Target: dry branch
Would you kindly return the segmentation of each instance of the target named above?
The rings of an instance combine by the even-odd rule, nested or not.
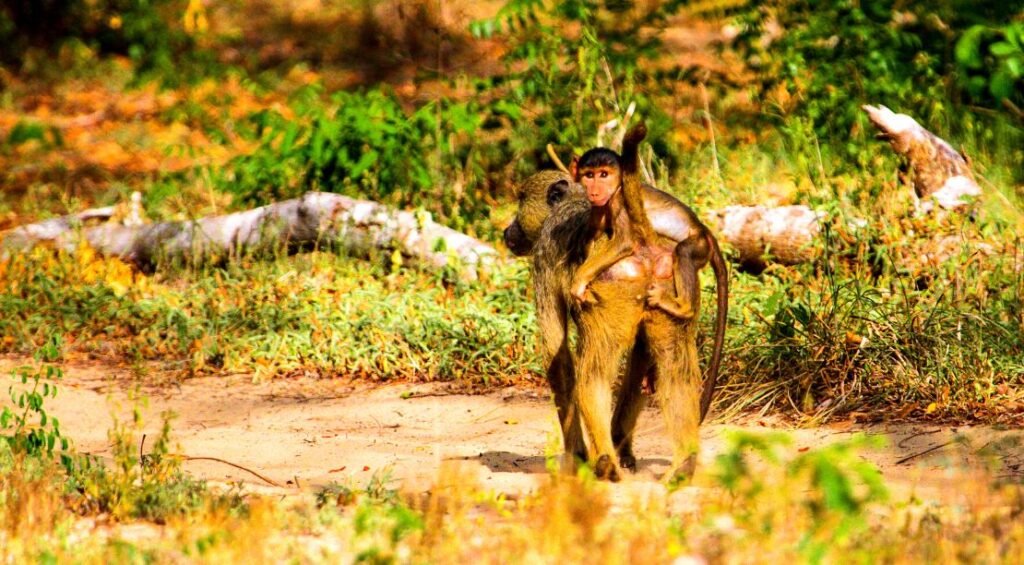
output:
[[[477,278],[479,269],[495,261],[498,256],[494,248],[469,236],[434,223],[428,214],[393,210],[378,203],[330,193],[312,192],[301,197],[242,212],[190,221],[134,225],[123,225],[111,222],[93,227],[81,227],[90,218],[106,218],[115,214],[115,208],[104,208],[15,228],[0,239],[2,256],[43,243],[74,251],[82,237],[102,254],[117,256],[146,268],[165,258],[199,262],[232,256],[240,252],[275,246],[318,243],[335,245],[361,256],[375,249],[398,249],[406,256],[431,267],[445,267],[453,257],[459,259],[465,278]],[[965,158],[909,116],[892,112],[887,107],[865,105],[863,109],[896,151],[908,160],[921,210],[928,211],[935,204],[946,210],[962,209],[969,205],[969,198],[981,194]],[[739,252],[739,262],[754,269],[764,268],[768,252],[774,261],[788,266],[813,260],[824,213],[800,205],[771,208],[760,206],[729,206],[714,213],[721,238]],[[601,126],[608,130],[626,125],[617,121]],[[564,170],[550,144],[547,151]],[[599,143],[606,131],[599,132]],[[623,122],[631,116],[632,107]]]
[[[913,186],[920,211],[927,212],[936,205],[945,210],[966,210],[981,191],[974,179],[967,160],[947,143],[924,128],[908,115],[895,113],[884,106],[865,105],[863,109],[867,112],[870,119],[882,132],[879,136],[888,141],[895,151],[907,159],[911,169]],[[812,244],[817,240],[825,213],[812,210],[805,206],[787,206],[772,208],[757,206],[729,206],[715,213],[721,237],[738,251],[740,263],[757,269],[764,267],[766,251],[770,253],[776,262],[787,265],[802,263],[813,259],[816,247]]]
[[[378,203],[331,193],[311,192],[301,197],[246,211],[188,221],[164,222],[132,226],[110,223],[84,228],[82,222],[91,217],[110,217],[112,209],[101,209],[18,227],[7,232],[0,241],[3,257],[44,243],[73,252],[83,239],[101,254],[118,257],[149,269],[159,261],[169,259],[195,263],[235,256],[239,253],[277,247],[313,244],[333,245],[357,255],[365,255],[375,249],[397,249],[417,262],[435,268],[446,267],[455,257],[467,279],[477,278],[480,270],[495,261],[497,254],[494,248],[469,236],[435,223],[429,214],[394,210]]]
[[[881,130],[879,137],[887,140],[895,151],[907,159],[912,173],[912,181],[916,196],[920,199],[920,209],[925,212],[930,211],[934,203],[946,210],[966,209],[973,199],[981,194],[981,190],[973,177],[967,160],[948,143],[927,130],[906,114],[896,114],[883,105],[875,106],[863,105],[872,123]]]

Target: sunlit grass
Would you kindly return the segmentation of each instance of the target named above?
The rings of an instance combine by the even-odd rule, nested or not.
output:
[[[196,270],[170,270],[154,277],[142,275],[118,260],[99,258],[84,248],[74,256],[43,251],[6,261],[0,273],[12,291],[0,297],[0,348],[9,351],[31,351],[55,327],[66,334],[69,352],[138,362],[163,361],[184,372],[253,372],[258,378],[294,374],[384,379],[453,380],[482,383],[511,381],[535,370],[532,309],[525,290],[526,265],[515,265],[499,270],[483,283],[447,282],[443,276],[410,268],[392,268],[323,252],[241,262]]]

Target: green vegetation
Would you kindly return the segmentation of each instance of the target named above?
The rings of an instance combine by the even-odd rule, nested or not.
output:
[[[191,373],[210,371],[254,371],[258,377],[297,374],[385,379],[464,380],[468,383],[506,382],[537,370],[533,344],[534,323],[524,282],[527,274],[524,267],[511,268],[480,284],[447,283],[441,275],[424,273],[411,269],[378,266],[320,251],[266,262],[247,260],[219,269],[171,272],[152,279],[136,274],[117,260],[96,258],[85,252],[70,256],[46,251],[12,261],[4,274],[13,291],[0,297],[0,333],[8,337],[7,350],[29,351],[55,327],[80,338],[77,347],[80,353],[132,360],[143,372],[148,361],[162,361]]]

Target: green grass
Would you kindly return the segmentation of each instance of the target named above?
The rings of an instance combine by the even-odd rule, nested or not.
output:
[[[533,315],[525,287],[526,271],[522,264],[500,270],[484,283],[449,283],[440,275],[402,268],[392,273],[374,264],[321,251],[264,261],[247,260],[221,268],[174,270],[149,278],[133,273],[115,260],[85,259],[45,253],[12,263],[5,274],[15,291],[0,297],[0,331],[6,351],[30,351],[54,327],[69,337],[69,350],[78,354],[107,355],[140,363],[160,360],[187,372],[253,372],[259,377],[299,374],[377,379],[458,380],[468,383],[508,382],[535,370]]]

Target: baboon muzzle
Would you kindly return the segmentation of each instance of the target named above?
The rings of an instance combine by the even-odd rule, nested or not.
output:
[[[503,232],[504,243],[515,256],[523,256],[530,253],[532,247],[525,234],[517,221],[509,225]]]

